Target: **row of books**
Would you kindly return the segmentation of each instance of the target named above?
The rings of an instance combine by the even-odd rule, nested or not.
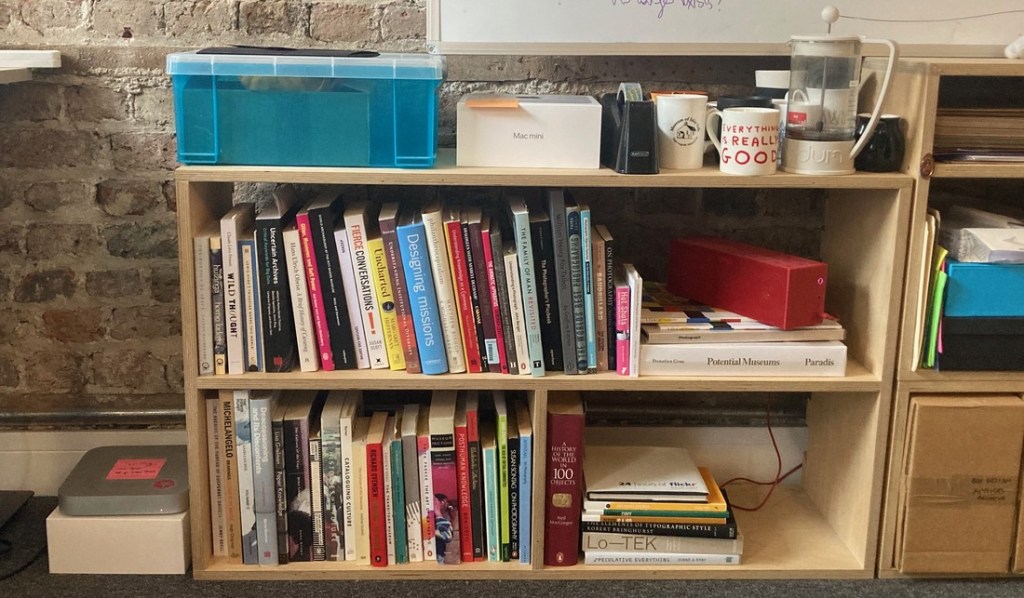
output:
[[[529,409],[524,400],[508,400],[501,390],[482,396],[475,391],[434,391],[427,406],[411,402],[390,410],[370,408],[359,391],[222,391],[207,398],[207,427],[211,506],[212,551],[215,556],[234,558],[246,564],[273,565],[299,561],[348,561],[377,567],[423,561],[450,564],[477,561],[530,563],[533,435]]]
[[[529,206],[521,198],[510,198],[505,206],[492,209],[434,201],[420,207],[386,203],[377,211],[369,202],[346,202],[330,192],[301,203],[290,186],[275,190],[273,200],[256,215],[253,203],[238,204],[194,238],[199,375],[291,371],[297,363],[302,371],[366,368],[401,370],[424,374],[489,372],[541,376],[548,370],[574,374],[604,371],[635,375],[639,333],[638,311],[641,279],[632,264],[615,264],[614,239],[605,226],[592,224],[589,207],[558,188],[545,191],[545,199]]]

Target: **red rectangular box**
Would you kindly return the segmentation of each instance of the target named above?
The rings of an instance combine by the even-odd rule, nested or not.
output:
[[[746,316],[771,325],[786,329],[818,324],[823,320],[827,277],[827,264],[731,240],[709,237],[693,237],[673,240],[670,250],[668,288],[674,294]]]

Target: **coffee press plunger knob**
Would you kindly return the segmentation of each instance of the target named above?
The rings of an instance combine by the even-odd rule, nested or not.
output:
[[[840,15],[838,8],[832,5],[828,5],[822,10],[821,15],[822,20],[828,24],[828,33],[831,33],[831,26],[839,19]]]

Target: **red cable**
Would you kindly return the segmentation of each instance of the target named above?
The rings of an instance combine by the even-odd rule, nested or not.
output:
[[[771,404],[770,400],[766,406],[766,411],[767,427],[777,459],[777,472],[774,480],[769,482],[757,481],[743,477],[734,477],[721,484],[721,488],[737,481],[743,481],[757,485],[766,485],[770,486],[766,494],[758,505],[754,507],[745,507],[730,503],[731,508],[743,511],[757,511],[765,505],[778,485],[785,479],[804,466],[802,463],[782,474],[782,459],[780,451],[771,426],[771,416],[770,412]]]

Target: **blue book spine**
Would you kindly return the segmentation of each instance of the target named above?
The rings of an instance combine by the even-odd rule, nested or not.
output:
[[[532,498],[532,434],[520,435],[519,484],[519,505],[520,513],[518,522],[519,526],[519,562],[528,565],[531,561],[531,520],[532,514],[531,510]]]
[[[597,362],[596,328],[595,317],[595,294],[593,268],[592,235],[591,213],[589,207],[584,204],[580,204],[580,227],[582,251],[582,266],[585,320],[586,351],[587,359],[587,368],[590,373],[596,372]]]
[[[426,240],[426,228],[421,221],[398,226],[397,232],[416,333],[417,346],[419,350],[422,374],[442,374],[448,372],[448,362],[441,330],[440,316],[433,281]]]

